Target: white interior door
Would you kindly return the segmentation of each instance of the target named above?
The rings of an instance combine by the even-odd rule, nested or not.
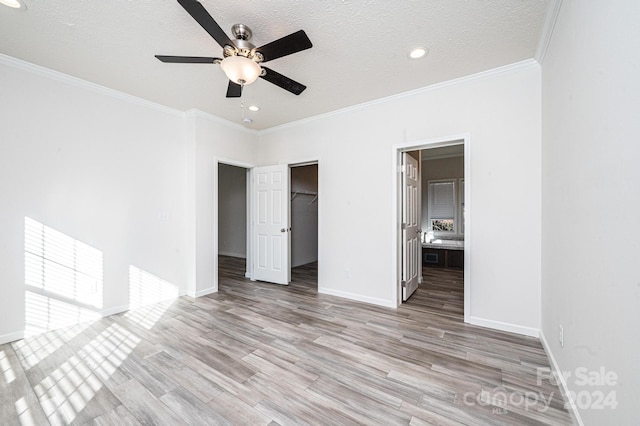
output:
[[[402,258],[402,295],[403,301],[406,301],[419,286],[421,274],[421,262],[420,215],[419,176],[418,161],[406,152],[402,154],[402,228],[402,239],[403,243]]]
[[[277,166],[257,167],[252,169],[253,179],[252,202],[253,208],[253,234],[252,243],[253,265],[253,279],[268,282],[287,285],[290,280],[290,205],[289,201],[290,185],[290,178],[289,165],[275,165]]]

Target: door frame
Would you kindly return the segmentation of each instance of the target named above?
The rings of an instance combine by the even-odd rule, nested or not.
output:
[[[397,307],[402,303],[402,290],[401,286],[402,274],[402,240],[401,223],[402,219],[401,180],[400,172],[402,152],[443,147],[464,144],[464,164],[465,216],[464,269],[464,322],[469,324],[471,313],[471,284],[472,280],[471,267],[471,250],[472,246],[471,233],[471,140],[469,132],[455,135],[445,136],[431,139],[410,141],[392,145],[392,152],[392,253],[391,253],[393,276],[391,287],[392,304]]]

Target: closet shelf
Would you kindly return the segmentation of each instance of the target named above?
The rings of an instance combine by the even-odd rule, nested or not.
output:
[[[308,204],[311,205],[316,202],[318,198],[318,194],[317,192],[307,191],[291,191],[292,196],[291,197],[291,201],[292,201],[299,195],[303,195],[314,196],[313,200]]]

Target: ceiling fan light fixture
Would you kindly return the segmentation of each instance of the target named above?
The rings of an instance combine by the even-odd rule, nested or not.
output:
[[[24,8],[25,8],[24,4],[19,0],[0,0],[0,4],[3,4],[11,8],[17,9]]]
[[[242,85],[247,85],[253,83],[260,75],[262,71],[261,67],[257,63],[252,60],[242,56],[230,56],[225,58],[221,61],[220,66],[228,78],[234,83]]]

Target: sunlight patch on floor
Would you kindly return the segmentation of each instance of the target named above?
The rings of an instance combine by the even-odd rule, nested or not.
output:
[[[65,341],[71,340],[89,326],[88,324],[83,324],[33,336],[11,343],[21,363],[26,370],[30,369],[55,352],[64,345]]]
[[[94,397],[104,385],[104,381],[108,380],[134,349],[141,339],[117,324],[112,324],[93,339],[78,352],[61,365],[33,388],[46,416],[52,424],[72,422]]]
[[[126,359],[141,340],[139,337],[117,324],[112,324],[94,339],[79,352],[80,357],[89,365],[99,378],[105,381],[110,378],[117,369]]]
[[[36,423],[34,420],[25,398],[21,397],[16,401],[14,405],[20,421],[20,425],[35,425]]]
[[[0,369],[2,370],[6,383],[8,384],[12,383],[15,379],[15,374],[6,355],[5,351],[0,351]]]

